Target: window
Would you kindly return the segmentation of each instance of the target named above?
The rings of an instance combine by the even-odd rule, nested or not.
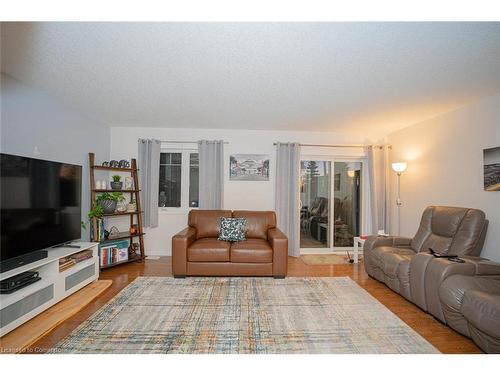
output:
[[[161,153],[160,158],[159,192],[159,197],[158,201],[160,207],[181,207],[181,194],[182,160],[182,153]]]
[[[198,185],[199,167],[199,161],[197,152],[183,150],[183,151],[166,150],[160,154],[159,191],[159,197],[158,201],[159,207],[172,208],[179,208],[198,207],[198,195],[199,189]]]

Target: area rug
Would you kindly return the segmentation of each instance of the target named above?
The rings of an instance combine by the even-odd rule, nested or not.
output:
[[[50,351],[54,353],[405,353],[438,353],[436,349],[380,303],[348,277],[304,278],[289,277],[285,279],[261,278],[195,278],[177,279],[165,277],[139,277]]]
[[[346,255],[332,254],[306,254],[301,256],[301,260],[308,265],[341,265],[350,264]],[[362,258],[360,257],[359,261],[361,262]],[[351,259],[353,256],[351,254]]]

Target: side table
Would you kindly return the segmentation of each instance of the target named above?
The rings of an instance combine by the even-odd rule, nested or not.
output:
[[[360,247],[363,248],[365,241],[365,239],[363,239],[360,237],[354,237],[354,246],[353,250],[354,256],[354,263],[358,263],[359,257],[359,249]]]

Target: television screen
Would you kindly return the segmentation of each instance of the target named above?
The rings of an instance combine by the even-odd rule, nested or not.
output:
[[[0,154],[1,255],[1,261],[81,238],[81,166],[5,154]]]

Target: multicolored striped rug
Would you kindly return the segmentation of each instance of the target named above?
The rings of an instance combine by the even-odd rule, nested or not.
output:
[[[165,277],[139,277],[50,351],[54,353],[439,353],[434,347],[348,277],[300,278],[291,277],[279,280],[268,278],[195,278],[177,279]]]

